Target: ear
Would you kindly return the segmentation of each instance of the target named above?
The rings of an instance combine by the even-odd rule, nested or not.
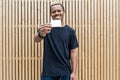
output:
[[[65,11],[63,11],[63,14],[65,14]]]
[[[66,12],[65,8],[64,10],[64,14]]]

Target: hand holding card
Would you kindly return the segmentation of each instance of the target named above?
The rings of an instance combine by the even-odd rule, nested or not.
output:
[[[51,20],[52,27],[61,27],[61,20]]]

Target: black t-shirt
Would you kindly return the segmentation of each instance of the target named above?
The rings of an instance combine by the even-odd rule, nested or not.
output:
[[[56,27],[52,28],[51,32],[47,34],[45,38],[44,39],[44,49],[43,64],[43,71],[42,75],[47,76],[55,76],[70,75],[72,71],[71,69],[70,60],[70,50],[78,47],[78,44],[75,32],[72,28],[67,25],[63,26],[65,27]]]

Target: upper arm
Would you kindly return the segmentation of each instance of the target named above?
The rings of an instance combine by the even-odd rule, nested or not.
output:
[[[72,53],[76,53],[77,49],[76,47],[75,49],[71,49],[70,53],[71,52]]]
[[[78,47],[78,43],[75,31],[72,31],[70,35],[70,40],[69,44],[70,50],[73,50]]]
[[[73,49],[71,49],[70,53],[71,59],[75,59],[77,56],[77,48]]]

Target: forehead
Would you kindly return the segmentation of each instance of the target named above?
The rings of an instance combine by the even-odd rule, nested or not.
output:
[[[57,9],[61,10],[62,10],[62,9],[61,5],[53,5],[52,7],[51,5],[51,10],[59,10]]]

